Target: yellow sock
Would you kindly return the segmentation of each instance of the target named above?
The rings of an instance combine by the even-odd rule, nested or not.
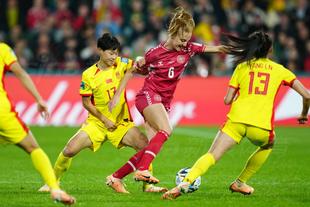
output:
[[[63,152],[61,152],[58,157],[55,163],[54,170],[56,177],[56,178],[58,182],[63,175],[68,169],[70,166],[72,161],[72,157],[67,157],[63,155]]]
[[[151,186],[152,185],[145,182],[143,182],[143,190],[147,189],[150,185]],[[152,163],[151,163],[148,170],[149,170],[150,173],[153,174],[153,170]]]
[[[46,184],[52,189],[59,189],[59,186],[56,180],[56,178],[52,167],[50,161],[48,157],[45,153],[41,148],[36,148],[38,149],[33,150],[30,155],[34,166],[38,172],[39,172],[43,179]]]
[[[272,150],[271,148],[268,149],[258,148],[249,158],[247,162],[245,167],[239,176],[239,178],[238,178],[240,181],[245,183],[247,181],[257,172],[267,159],[270,154]]]
[[[213,155],[211,153],[207,153],[205,154],[199,158],[193,166],[190,171],[184,179],[185,182],[189,182],[191,183],[198,177],[204,174],[208,169],[210,167],[215,164],[215,160]]]

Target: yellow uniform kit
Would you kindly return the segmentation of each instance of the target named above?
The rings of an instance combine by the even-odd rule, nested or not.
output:
[[[13,51],[9,46],[4,43],[0,43],[0,77],[2,81],[0,83],[0,142],[7,142],[15,144],[20,142],[28,133],[28,129],[24,123],[20,119],[15,111],[14,107],[9,98],[4,86],[4,80],[3,82],[5,72],[9,69],[11,65],[17,61],[16,56]]]
[[[273,129],[274,113],[274,100],[279,89],[282,84],[291,86],[296,77],[293,73],[281,65],[274,62],[267,58],[262,58],[257,60],[253,60],[249,63],[245,62],[238,65],[234,72],[228,86],[238,89],[238,98],[232,103],[231,108],[227,116],[228,120],[225,124],[222,130],[233,138],[239,143],[242,137],[246,136],[251,137],[256,137],[255,140],[250,140],[261,146],[267,143],[268,139],[272,139],[274,135]],[[247,127],[255,127],[258,129],[251,129],[249,132]],[[250,135],[246,133],[251,133]]]
[[[114,131],[110,132],[100,120],[90,114],[80,130],[85,131],[89,136],[93,144],[93,149],[94,151],[98,150],[104,141],[108,140],[116,147],[122,147],[120,143],[123,137],[134,124],[131,119],[129,109],[126,101],[125,92],[122,92],[119,102],[111,113],[109,110],[108,105],[119,85],[126,71],[132,67],[132,60],[127,58],[117,57],[114,65],[104,70],[100,70],[95,64],[84,71],[82,75],[82,79],[80,87],[80,96],[90,96],[93,104],[104,116],[115,123],[117,127]]]

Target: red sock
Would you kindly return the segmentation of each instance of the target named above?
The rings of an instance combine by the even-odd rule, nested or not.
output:
[[[142,149],[134,155],[119,169],[115,172],[113,173],[113,177],[121,179],[137,169],[137,164],[141,159],[144,153],[145,149]]]
[[[162,147],[162,146],[168,138],[169,136],[169,134],[164,131],[159,131],[151,140],[148,145],[144,148],[145,152],[140,161],[138,164],[138,169],[141,170],[148,170],[150,164],[156,156],[160,151]]]

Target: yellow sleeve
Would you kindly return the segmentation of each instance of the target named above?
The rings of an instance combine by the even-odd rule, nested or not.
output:
[[[88,73],[83,73],[82,75],[82,79],[80,85],[80,95],[83,96],[91,96],[93,94],[90,80],[87,74]]]
[[[0,47],[3,52],[3,61],[5,65],[6,68],[10,68],[10,65],[17,61],[17,58],[14,52],[8,45],[3,43],[2,45],[1,43],[1,47]]]
[[[293,83],[296,78],[296,75],[292,72],[286,68],[284,67],[282,68],[284,69],[282,73],[281,72],[282,76],[282,81],[284,85],[292,86]]]
[[[123,57],[120,58],[121,63],[126,64],[122,72],[123,72],[122,76],[123,75],[129,70],[132,68],[133,62],[131,59]]]
[[[239,88],[239,81],[238,79],[240,71],[240,65],[238,65],[235,70],[229,82],[229,86],[235,88]]]

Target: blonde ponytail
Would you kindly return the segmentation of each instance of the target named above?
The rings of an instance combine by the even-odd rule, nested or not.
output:
[[[182,32],[192,32],[195,26],[195,23],[191,14],[186,11],[181,7],[179,7],[175,9],[175,13],[173,17],[170,22],[168,30],[169,35],[173,37],[177,35],[178,32],[181,28]]]

